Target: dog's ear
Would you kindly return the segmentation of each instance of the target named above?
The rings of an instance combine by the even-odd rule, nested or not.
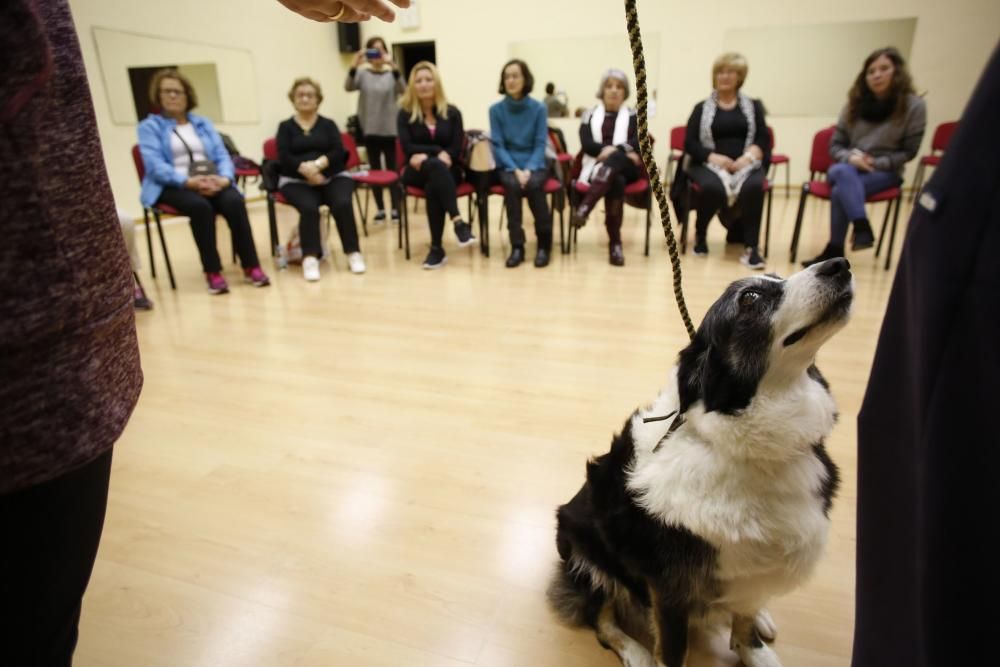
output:
[[[702,325],[691,344],[681,352],[678,367],[678,383],[680,403],[680,414],[685,414],[689,407],[700,400],[704,403],[705,412],[720,411],[726,414],[733,414],[747,406],[755,393],[760,374],[754,369],[735,369],[726,356],[725,350],[726,332],[713,331],[711,326]]]

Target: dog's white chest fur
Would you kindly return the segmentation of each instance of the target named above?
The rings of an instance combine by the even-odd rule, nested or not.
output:
[[[830,393],[806,375],[774,393],[762,386],[748,407],[737,416],[704,412],[698,403],[687,411],[685,423],[654,451],[668,429],[672,420],[643,424],[642,417],[664,415],[678,408],[675,373],[669,386],[647,410],[640,411],[631,422],[636,457],[627,482],[642,506],[667,524],[684,527],[718,549],[718,578],[723,586],[723,602],[752,607],[771,596],[789,591],[809,576],[824,548],[830,521],[824,516],[821,490],[827,479],[827,470],[811,449],[833,428],[836,408]]]

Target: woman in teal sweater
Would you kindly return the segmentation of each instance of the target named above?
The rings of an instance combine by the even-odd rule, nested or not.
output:
[[[499,91],[505,97],[490,107],[491,140],[497,166],[496,177],[505,190],[505,205],[512,249],[506,263],[507,268],[518,267],[524,260],[525,235],[522,224],[522,196],[526,197],[534,217],[538,247],[534,263],[536,267],[545,267],[549,262],[552,240],[552,223],[543,188],[548,176],[545,161],[545,149],[547,137],[547,114],[545,105],[529,96],[535,82],[527,64],[516,58],[508,62],[502,69]]]

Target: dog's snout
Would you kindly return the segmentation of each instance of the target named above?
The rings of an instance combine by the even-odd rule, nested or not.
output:
[[[818,275],[831,278],[848,276],[850,273],[850,262],[845,258],[833,258],[825,261],[818,265],[817,270]]]

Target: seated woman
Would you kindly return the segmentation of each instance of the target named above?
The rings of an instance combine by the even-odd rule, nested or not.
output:
[[[745,57],[735,53],[725,53],[717,59],[712,68],[713,92],[707,99],[696,105],[688,121],[684,150],[690,159],[685,174],[698,186],[696,227],[695,254],[701,256],[708,255],[707,228],[716,212],[729,228],[728,238],[742,242],[745,248],[740,261],[751,269],[762,270],[765,264],[758,251],[759,234],[764,198],[763,188],[770,159],[771,147],[762,103],[740,92],[749,70]]]
[[[279,189],[282,194],[300,213],[299,230],[303,255],[303,276],[308,281],[320,281],[319,261],[324,254],[321,239],[319,207],[324,204],[328,206],[334,218],[350,268],[353,273],[363,273],[366,269],[360,250],[352,200],[354,182],[345,171],[347,153],[343,145],[339,129],[334,121],[317,113],[323,98],[319,84],[306,76],[295,80],[288,95],[295,109],[295,115],[279,124],[277,135],[277,144],[279,156]]]
[[[848,94],[848,103],[841,112],[830,146],[830,155],[837,163],[828,170],[827,177],[831,185],[831,207],[830,240],[818,256],[802,262],[804,267],[831,258],[843,256],[848,226],[853,223],[854,232],[851,250],[869,249],[874,243],[874,235],[864,207],[866,196],[901,184],[904,165],[918,153],[926,126],[926,105],[923,99],[916,95],[905,62],[897,49],[890,47],[876,50],[865,59],[863,66]]]
[[[580,137],[583,154],[582,166],[578,181],[591,186],[579,205],[573,211],[571,221],[574,226],[582,227],[596,204],[603,197],[605,201],[605,224],[609,238],[609,262],[615,266],[624,266],[621,236],[625,186],[638,180],[640,176],[641,157],[638,153],[637,123],[635,110],[623,106],[630,93],[627,75],[620,69],[609,69],[602,77],[597,96],[601,101],[581,117]]]
[[[505,192],[505,204],[512,250],[505,264],[509,268],[518,267],[524,260],[525,236],[522,225],[522,195],[526,197],[534,217],[538,247],[534,263],[536,267],[543,267],[549,264],[552,240],[552,221],[543,189],[548,177],[545,160],[545,148],[547,140],[547,118],[545,105],[529,96],[535,81],[528,67],[522,60],[514,59],[505,64],[501,73],[499,92],[504,98],[490,107],[489,113],[492,143],[497,167],[495,178],[503,185]]]
[[[233,164],[220,136],[208,119],[189,112],[198,105],[195,91],[186,77],[174,69],[163,69],[154,75],[150,88],[150,102],[162,110],[157,114],[151,114],[138,125],[139,144],[145,169],[140,196],[143,205],[167,204],[189,218],[210,294],[228,293],[228,285],[222,274],[222,267],[216,244],[215,219],[217,214],[223,215],[231,230],[236,253],[240,259],[246,281],[257,287],[269,286],[269,279],[260,266],[243,197],[233,185],[234,171]]]
[[[397,123],[398,135],[406,162],[402,177],[404,185],[418,187],[425,190],[427,199],[427,214],[431,235],[431,249],[423,264],[424,269],[435,269],[443,267],[447,260],[442,241],[446,213],[450,217],[460,248],[476,242],[469,224],[461,218],[457,202],[456,187],[463,177],[460,160],[464,137],[462,116],[458,109],[448,104],[437,68],[430,62],[420,61],[411,70],[407,87],[401,100]]]

